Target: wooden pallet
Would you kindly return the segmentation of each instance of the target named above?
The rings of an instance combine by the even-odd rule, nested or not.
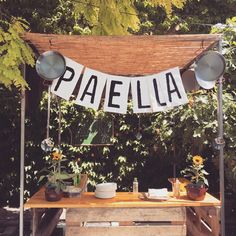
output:
[[[187,231],[189,236],[219,236],[220,234],[220,207],[188,207],[186,208],[187,218]]]
[[[184,207],[160,208],[125,208],[80,208],[68,209],[66,215],[66,236],[73,236],[77,235],[90,236],[94,235],[99,236],[118,236],[122,235],[137,236],[144,236],[142,235],[151,236],[181,236],[186,235],[186,215]]]

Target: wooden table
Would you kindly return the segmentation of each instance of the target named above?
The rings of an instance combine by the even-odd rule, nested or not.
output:
[[[115,236],[119,235],[152,236],[162,235],[169,236],[186,235],[188,230],[188,235],[219,235],[219,211],[220,201],[209,194],[208,193],[203,201],[192,201],[188,199],[184,193],[177,199],[171,197],[168,201],[149,201],[140,199],[140,193],[136,194],[127,192],[117,192],[116,197],[111,199],[99,199],[95,197],[93,192],[84,192],[80,198],[64,198],[60,201],[56,202],[48,202],[44,200],[44,192],[40,189],[24,206],[32,209],[32,215],[33,235],[43,235],[38,228],[42,228],[43,224],[39,221],[42,209],[55,210],[54,215],[58,215],[61,209],[66,208],[66,235],[69,236],[79,235],[86,236],[94,235],[99,236]],[[96,222],[104,222],[99,224]]]

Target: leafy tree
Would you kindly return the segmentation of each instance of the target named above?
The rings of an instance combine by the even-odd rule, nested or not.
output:
[[[137,9],[136,10],[135,4],[143,1],[129,0],[118,1],[114,0],[82,0],[80,1],[76,1],[75,5],[75,9],[78,14],[80,19],[85,19],[92,30],[92,34],[97,35],[118,35],[129,34],[130,31],[137,32],[140,26],[140,21]],[[142,2],[146,8],[148,6],[155,7],[159,6],[164,9],[167,15],[170,15],[172,12],[172,6],[175,6],[177,8],[183,8],[184,4],[187,0],[147,0]]]
[[[1,44],[0,51],[0,83],[2,83],[8,88],[10,88],[12,84],[18,88],[27,86],[27,84],[23,77],[19,67],[23,64],[28,64],[32,66],[34,65],[33,53],[32,50],[24,41],[19,35],[23,34],[28,27],[25,21],[21,19],[12,18],[10,22],[4,21],[0,21],[0,46]]]
[[[144,1],[137,1],[135,5],[138,12],[141,25],[138,34],[172,34],[195,33],[209,33],[213,25],[220,22],[225,22],[226,19],[235,15],[235,10],[236,0],[227,0],[223,1],[215,0],[210,1],[206,0],[202,0],[198,1],[188,0],[182,8],[178,8],[174,7],[172,13],[168,17],[163,9],[159,7],[154,7],[150,5],[146,5]]]

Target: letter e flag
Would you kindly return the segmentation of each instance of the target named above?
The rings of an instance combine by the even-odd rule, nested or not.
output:
[[[128,77],[115,76],[111,75],[107,75],[106,93],[105,98],[104,107],[104,111],[118,113],[125,114],[127,111],[127,103],[129,90],[130,82],[130,78]]]

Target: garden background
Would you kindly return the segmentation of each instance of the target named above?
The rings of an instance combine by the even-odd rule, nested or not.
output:
[[[75,1],[53,0],[40,1],[20,0],[0,0],[0,82],[0,161],[0,206],[19,207],[20,137],[20,89],[25,86],[19,67],[24,61],[27,65],[26,130],[25,171],[25,200],[39,189],[38,173],[45,165],[44,153],[39,146],[46,135],[47,105],[47,87],[37,75],[35,69],[31,67],[38,55],[33,56],[33,52],[19,36],[25,31],[44,33],[53,33],[91,35],[122,35],[127,34],[146,35],[200,33],[223,33],[223,53],[227,61],[227,70],[225,75],[223,96],[224,102],[224,128],[226,145],[224,150],[226,182],[226,196],[230,198],[236,195],[236,159],[235,155],[236,139],[236,104],[235,75],[236,15],[236,1],[232,0],[221,1],[215,0],[211,1],[203,0],[147,1],[133,0],[127,1],[87,0]],[[89,190],[93,190],[96,183],[104,181],[116,181],[120,190],[126,191],[131,190],[134,177],[138,177],[140,191],[146,191],[148,187],[159,188],[169,185],[167,179],[173,176],[173,166],[175,162],[177,176],[180,176],[180,171],[187,165],[186,159],[189,154],[198,154],[206,158],[206,169],[209,173],[209,192],[218,195],[219,191],[219,178],[218,153],[213,147],[213,141],[217,136],[217,101],[216,88],[209,90],[204,90],[188,93],[189,103],[165,112],[139,115],[131,113],[131,102],[128,115],[111,114],[84,108],[67,101],[61,100],[62,106],[62,149],[68,160],[68,166],[70,161],[80,159],[79,164],[81,171],[89,175]],[[111,139],[112,146],[76,146],[70,131],[84,126],[96,118],[101,118],[114,121],[114,135]],[[58,106],[55,98],[52,98],[50,136],[57,142],[58,122]],[[140,130],[142,137],[137,139]]]

